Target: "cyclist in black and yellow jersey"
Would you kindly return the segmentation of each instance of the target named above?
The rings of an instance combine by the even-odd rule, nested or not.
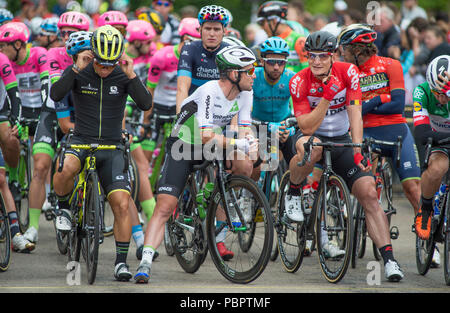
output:
[[[152,103],[152,97],[133,70],[133,61],[124,52],[124,39],[120,32],[108,24],[97,29],[93,34],[91,41],[92,51],[84,51],[79,54],[76,63],[65,70],[60,80],[52,86],[50,94],[53,101],[59,101],[71,90],[74,101],[75,123],[74,135],[71,142],[75,144],[86,143],[94,143],[120,145],[122,141],[122,120],[128,94],[141,110],[150,110]],[[125,162],[123,152],[116,150],[110,151],[100,151],[96,153],[98,174],[103,188],[114,213],[114,234],[116,242],[116,257],[114,275],[118,281],[128,281],[132,275],[129,271],[126,261],[131,235],[131,222],[128,212],[130,185],[128,174],[123,172]],[[75,176],[81,171],[86,154],[82,151],[68,150],[65,156],[64,166],[61,172],[57,172],[54,176],[55,193],[58,197],[58,204],[60,208],[68,208],[68,198],[73,188]],[[70,223],[70,216],[65,217]]]

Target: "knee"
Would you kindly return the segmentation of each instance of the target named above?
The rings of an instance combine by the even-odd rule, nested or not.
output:
[[[4,189],[2,188],[6,187],[6,177],[5,172],[2,171],[0,174],[0,189]]]
[[[123,197],[123,198],[116,202],[114,206],[114,209],[116,218],[123,218],[128,216],[129,214],[129,201],[128,197]]]
[[[38,158],[34,160],[33,177],[33,178],[44,179],[45,179],[48,172],[50,168],[50,164],[47,162],[41,159]]]

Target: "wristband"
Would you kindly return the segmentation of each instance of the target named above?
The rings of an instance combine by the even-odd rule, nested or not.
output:
[[[72,68],[74,69],[76,73],[77,73],[81,72],[81,69],[74,63]]]
[[[354,155],[354,161],[356,165],[359,165],[361,163],[365,166],[371,166],[370,160],[366,160],[363,155],[359,152],[355,154]]]

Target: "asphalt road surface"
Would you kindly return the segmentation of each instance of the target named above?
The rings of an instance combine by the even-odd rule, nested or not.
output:
[[[0,274],[0,292],[5,293],[135,293],[175,293],[179,295],[193,294],[189,301],[203,293],[216,293],[239,296],[247,294],[260,294],[262,298],[267,294],[310,293],[448,293],[450,288],[444,284],[443,267],[430,270],[426,276],[419,275],[416,266],[414,246],[416,236],[410,231],[413,220],[413,211],[406,199],[397,193],[395,203],[398,212],[392,219],[392,225],[397,225],[400,232],[399,239],[393,241],[394,253],[405,273],[405,277],[400,283],[390,283],[385,278],[382,264],[375,262],[372,251],[372,244],[369,238],[365,256],[358,263],[355,269],[350,266],[344,278],[337,284],[328,283],[322,275],[318,262],[317,253],[304,258],[301,268],[294,274],[285,272],[279,259],[269,263],[264,272],[258,279],[248,285],[238,285],[230,283],[218,273],[209,255],[205,262],[195,274],[186,274],[178,264],[175,257],[168,257],[163,246],[158,249],[160,257],[153,262],[152,277],[148,284],[138,285],[133,282],[116,282],[113,276],[115,253],[114,241],[112,237],[105,238],[105,242],[100,247],[99,262],[96,279],[93,285],[87,285],[85,263],[81,263],[80,270],[81,282],[75,281],[67,268],[67,256],[61,255],[57,249],[53,224],[45,220],[44,215],[41,215],[39,238],[36,250],[29,254],[13,253],[10,268],[5,272]],[[135,256],[136,245],[132,242],[127,260],[134,275],[139,263]],[[188,305],[188,298],[184,304],[179,296],[176,305]],[[223,307],[225,299],[220,303]]]

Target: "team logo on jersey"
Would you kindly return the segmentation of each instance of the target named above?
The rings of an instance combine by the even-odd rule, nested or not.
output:
[[[118,87],[116,86],[110,86],[110,90],[109,94],[111,95],[115,95],[119,94],[118,89]]]
[[[414,111],[417,112],[422,111],[422,106],[420,102],[414,102],[413,105]]]
[[[234,112],[238,112],[239,110],[239,108],[237,103],[236,101],[230,110],[229,113]]]
[[[98,90],[98,88],[92,87],[90,83],[89,82],[87,86],[81,86],[82,92],[82,93],[89,94],[97,94]]]

